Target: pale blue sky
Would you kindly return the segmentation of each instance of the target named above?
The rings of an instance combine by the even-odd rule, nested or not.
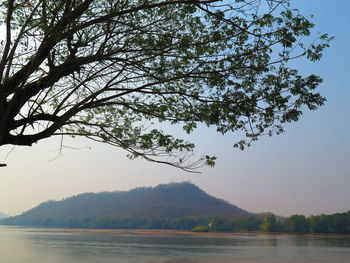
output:
[[[63,156],[54,161],[60,141],[49,139],[29,148],[16,147],[8,157],[4,160],[11,147],[1,147],[0,152],[0,161],[8,163],[8,167],[0,169],[1,182],[0,187],[0,211],[13,215],[17,214],[49,199],[59,199],[84,192],[123,190],[144,186],[154,186],[160,183],[168,183],[174,181],[191,181],[212,195],[222,198],[252,212],[270,211],[277,214],[288,215],[299,213],[308,215],[313,214],[342,212],[350,209],[350,141],[349,137],[350,123],[350,89],[349,85],[350,71],[350,17],[347,13],[350,9],[350,0],[292,0],[292,5],[302,10],[302,14],[313,14],[317,30],[337,37],[320,62],[316,63],[297,62],[296,66],[305,74],[312,73],[318,74],[325,79],[320,90],[327,98],[327,104],[316,112],[307,112],[300,121],[289,126],[285,134],[269,138],[264,138],[244,152],[232,148],[235,135],[220,136],[211,129],[204,128],[197,131],[189,138],[197,144],[197,155],[214,154],[219,158],[216,167],[202,169],[202,174],[189,174],[171,167],[146,162],[142,160],[130,161],[125,156],[125,152],[105,145],[100,145],[83,140],[66,139],[65,144],[82,149],[66,149]]]

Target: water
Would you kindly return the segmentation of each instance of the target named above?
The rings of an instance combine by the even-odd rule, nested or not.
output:
[[[51,229],[0,227],[0,262],[9,263],[134,263],[232,263],[346,263],[350,263],[350,237],[319,237],[277,236],[212,236],[158,235],[142,235],[123,233],[99,233],[77,232],[65,232],[61,230]]]

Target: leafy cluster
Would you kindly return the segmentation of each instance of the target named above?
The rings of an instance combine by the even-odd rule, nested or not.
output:
[[[262,215],[250,215],[233,219],[229,219],[218,216],[211,218],[207,230],[221,232],[235,232],[256,231],[271,232],[294,233],[327,233],[350,234],[350,211],[328,215],[321,215],[306,217],[303,215],[293,215],[287,218],[276,218],[276,216],[272,214]]]
[[[236,0],[230,1],[202,0],[10,0],[1,2],[0,8],[1,14],[0,20],[6,32],[6,40],[0,43],[0,144],[29,145],[53,135],[83,136],[98,141],[111,144],[129,151],[131,158],[142,157],[148,160],[165,163],[188,170],[193,169],[203,164],[214,165],[215,157],[205,156],[197,162],[191,162],[190,155],[194,148],[193,144],[164,133],[153,123],[164,122],[180,125],[187,133],[191,133],[200,123],[215,127],[221,133],[244,131],[245,139],[234,145],[243,149],[262,135],[283,132],[283,123],[297,121],[306,105],[311,111],[322,105],[325,99],[315,90],[322,80],[314,75],[304,77],[288,65],[288,61],[302,57],[314,61],[320,58],[330,39],[326,34],[308,45],[302,41],[310,35],[313,24],[296,10],[290,9],[288,0]]]

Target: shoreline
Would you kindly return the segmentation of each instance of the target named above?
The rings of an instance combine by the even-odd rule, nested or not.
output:
[[[255,232],[239,232],[235,233],[231,232],[194,232],[182,230],[153,229],[65,229],[63,230],[58,230],[59,232],[70,233],[94,233],[117,234],[124,234],[147,235],[162,235],[175,236],[179,235],[194,236],[220,236],[224,237],[237,236],[279,236],[302,237],[307,237],[311,238],[320,237],[325,238],[330,237],[341,237],[350,238],[350,235],[345,234],[319,233],[311,234],[313,233],[277,233]]]

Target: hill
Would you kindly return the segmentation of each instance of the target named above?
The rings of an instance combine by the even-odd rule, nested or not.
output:
[[[93,193],[86,193],[75,196],[59,201],[47,201],[32,209],[20,215],[1,220],[2,224],[10,225],[33,226],[60,227],[83,228],[145,228],[190,229],[198,225],[207,223],[213,216],[219,216],[224,218],[231,219],[249,215],[248,212],[223,200],[210,196],[198,187],[190,183],[172,183],[170,184],[160,185],[156,187],[138,188],[128,191]]]
[[[9,217],[9,216],[5,214],[0,212],[0,219]]]

